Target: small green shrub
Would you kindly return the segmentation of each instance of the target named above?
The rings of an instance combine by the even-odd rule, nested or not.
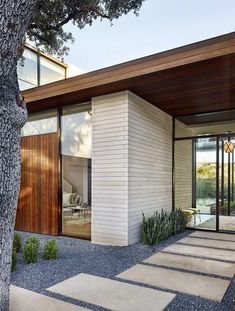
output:
[[[170,213],[167,213],[162,210],[161,213],[155,212],[153,216],[146,218],[143,213],[143,220],[141,226],[141,242],[147,245],[152,246],[170,237],[171,236],[184,231],[189,220],[187,216],[180,210],[176,210]]]
[[[58,249],[57,242],[54,240],[50,240],[48,241],[47,241],[44,247],[44,258],[48,260],[52,259],[56,259],[58,255]]]
[[[28,243],[26,242],[23,249],[23,257],[26,263],[28,264],[32,263],[36,263],[38,259],[38,245],[36,243],[30,242],[32,243],[28,242]]]
[[[21,238],[20,234],[16,233],[14,234],[13,245],[13,250],[14,248],[17,253],[20,252],[22,245]]]
[[[171,235],[176,235],[174,234],[180,233],[184,231],[185,231],[185,229],[189,220],[190,220],[190,216],[188,216],[185,212],[184,214],[181,210],[177,209],[177,210],[171,212],[169,216],[169,218],[171,225]]]
[[[12,272],[16,270],[17,260],[17,251],[15,247],[13,245],[12,256],[12,261],[11,270]]]
[[[30,236],[28,239],[27,237],[26,244],[34,244],[37,249],[38,252],[40,244],[40,243],[38,238],[34,236]]]

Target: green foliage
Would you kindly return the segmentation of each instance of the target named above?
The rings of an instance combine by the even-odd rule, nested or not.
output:
[[[170,224],[171,230],[171,235],[175,235],[175,234],[183,232],[185,229],[189,220],[190,220],[190,217],[188,216],[180,210],[179,209],[175,209],[177,210],[171,212],[169,215],[169,219],[171,226]]]
[[[32,263],[36,263],[38,259],[38,252],[40,244],[38,237],[32,236],[27,239],[23,249],[23,255],[24,259],[27,264]]]
[[[152,246],[159,243],[159,242],[168,238],[171,236],[184,231],[186,227],[187,223],[189,219],[181,210],[177,210],[170,213],[167,213],[162,210],[161,213],[155,212],[153,216],[146,218],[143,213],[143,220],[141,226],[141,242],[147,245]]]
[[[26,35],[37,47],[43,47],[43,51],[59,56],[61,56],[69,51],[68,47],[64,44],[68,42],[73,42],[74,40],[71,33],[66,31],[63,26],[70,22],[77,26],[80,30],[87,25],[92,25],[93,21],[100,19],[108,19],[111,23],[114,19],[118,19],[121,15],[126,14],[132,11],[137,15],[140,8],[144,0],[85,0],[38,0],[39,6],[37,13],[33,18]]]
[[[38,238],[34,236],[30,236],[28,239],[27,237],[26,244],[34,244],[37,249],[38,252],[40,244],[40,243]]]
[[[20,234],[16,233],[14,234],[13,245],[13,250],[14,248],[17,253],[20,252],[22,245],[21,238]]]
[[[38,249],[36,244],[32,243],[26,243],[23,249],[23,255],[24,259],[27,264],[34,263],[36,263],[38,259]]]
[[[48,241],[47,241],[44,247],[44,258],[48,260],[52,259],[56,259],[58,255],[58,249],[57,242],[54,240],[50,240]]]
[[[12,261],[11,270],[12,272],[16,270],[17,260],[17,250],[13,245],[12,256]]]

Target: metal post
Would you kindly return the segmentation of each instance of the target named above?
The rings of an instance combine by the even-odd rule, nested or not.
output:
[[[219,137],[217,137],[216,140],[216,231],[219,231]],[[223,153],[223,150],[222,151]]]
[[[175,119],[173,116],[172,121],[172,210],[175,210]]]
[[[231,194],[230,175],[231,171],[230,166],[231,159],[230,157],[230,153],[228,153],[228,216],[230,216],[230,206]],[[228,137],[228,142],[230,142],[230,137]]]

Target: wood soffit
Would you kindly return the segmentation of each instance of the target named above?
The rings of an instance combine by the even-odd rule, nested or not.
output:
[[[125,90],[129,90],[140,96],[161,109],[174,116],[185,116],[224,110],[235,109],[235,32],[229,34],[210,39],[128,62],[98,70],[67,79],[52,83],[39,87],[27,90],[23,92],[30,112],[63,106],[88,101],[93,97]],[[191,121],[188,119],[187,123]]]

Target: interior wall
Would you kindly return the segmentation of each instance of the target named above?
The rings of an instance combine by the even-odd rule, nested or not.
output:
[[[84,158],[80,158],[76,157],[63,155],[62,157],[63,177],[63,189],[65,192],[69,192],[65,190],[70,188],[72,190],[71,192],[75,192],[81,196],[82,196],[82,199],[83,203],[88,203],[88,159]],[[70,187],[67,186],[70,185]]]

